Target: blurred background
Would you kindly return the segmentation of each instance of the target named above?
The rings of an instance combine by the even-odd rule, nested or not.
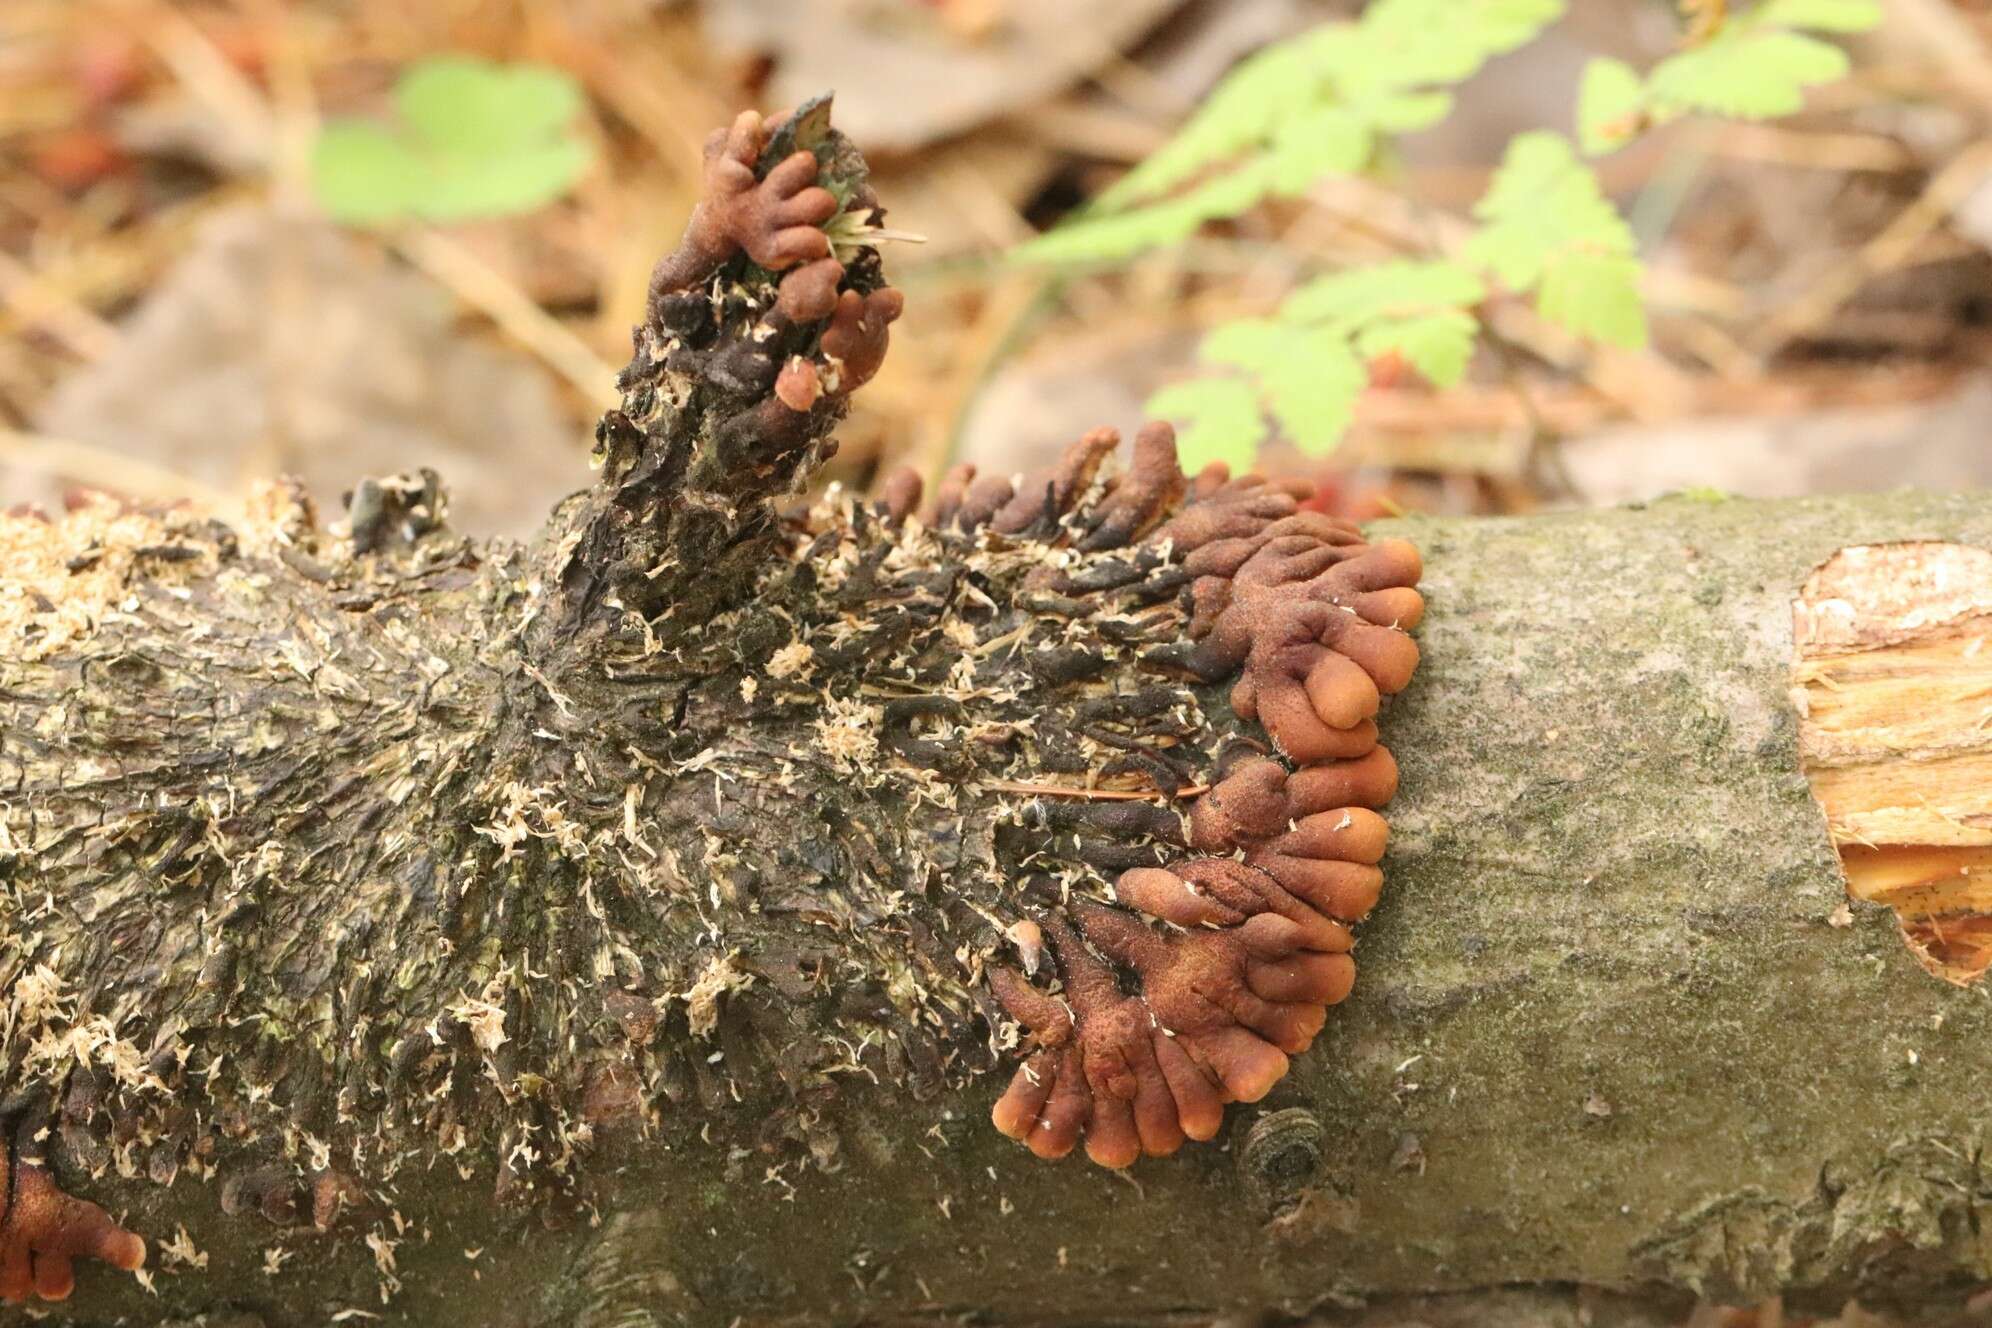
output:
[[[892,228],[926,237],[887,254],[909,304],[884,373],[856,398],[835,477],[865,487],[885,464],[1024,469],[1095,424],[1132,430],[1148,395],[1192,370],[1201,331],[1268,309],[1325,259],[1411,253],[1468,210],[1518,131],[1569,126],[1583,64],[1602,52],[1645,67],[1681,42],[1683,15],[1660,0],[1581,0],[1548,36],[1481,69],[1444,123],[1400,140],[1386,170],[1266,204],[1180,244],[1093,271],[1020,266],[1006,252],[1078,207],[1163,143],[1241,57],[1363,6],[1317,0],[7,0],[0,4],[0,504],[57,507],[80,487],[233,506],[250,480],[292,471],[330,505],[356,477],[435,465],[453,486],[455,525],[475,533],[527,535],[556,498],[583,483],[591,425],[627,352],[650,264],[674,242],[695,199],[699,142],[741,107],[777,108],[834,88],[838,122],[869,154]],[[1884,25],[1852,40],[1853,74],[1812,91],[1801,114],[1766,123],[1681,121],[1600,162],[1600,176],[1636,235],[1652,340],[1641,350],[1595,348],[1518,317],[1448,391],[1374,366],[1343,445],[1326,457],[1269,448],[1263,465],[1321,479],[1327,505],[1360,517],[1403,509],[1485,513],[1628,500],[1695,486],[1758,495],[1992,483],[1992,381],[1985,376],[1992,283],[1992,7],[1974,0],[1888,0]],[[436,187],[385,135],[397,112],[472,161],[412,218],[394,197]],[[441,76],[410,94],[408,74],[457,56],[503,62],[474,77]],[[504,116],[518,141],[487,182],[473,169]]]

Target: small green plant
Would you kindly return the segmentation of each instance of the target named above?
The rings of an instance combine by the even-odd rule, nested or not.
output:
[[[446,222],[516,214],[544,205],[567,192],[592,160],[588,143],[574,131],[584,96],[575,81],[561,70],[535,65],[500,65],[461,55],[443,55],[418,62],[405,69],[394,89],[395,124],[357,117],[327,122],[314,147],[312,173],[316,197],[334,219],[354,224],[381,224],[412,220]]]
[[[1696,113],[1743,119],[1768,119],[1800,111],[1807,88],[1838,80],[1850,71],[1845,51],[1814,34],[1852,34],[1876,27],[1882,14],[1877,0],[1766,0],[1738,14],[1702,0],[1703,17],[1694,34],[1700,39],[1659,63],[1645,76],[1623,61],[1600,57],[1588,65],[1579,96],[1579,126],[1586,152],[1615,151],[1652,125]]]
[[[1585,71],[1577,110],[1581,150],[1560,132],[1536,130],[1514,138],[1472,217],[1479,224],[1458,251],[1330,272],[1301,285],[1269,316],[1221,325],[1206,338],[1199,357],[1219,372],[1170,385],[1148,401],[1149,412],[1181,424],[1185,461],[1247,465],[1276,430],[1308,455],[1324,455],[1339,445],[1374,361],[1395,358],[1441,388],[1463,379],[1481,335],[1480,308],[1496,289],[1531,298],[1543,318],[1593,342],[1632,349],[1648,337],[1636,240],[1583,156],[1613,152],[1653,126],[1690,114],[1766,119],[1798,110],[1807,89],[1845,76],[1848,57],[1820,34],[1849,34],[1880,23],[1879,0],[1766,0],[1739,11],[1719,0],[1683,0],[1693,22],[1679,50],[1643,74],[1623,61],[1599,57]],[[1493,57],[1526,45],[1563,14],[1566,0],[1373,0],[1355,22],[1327,25],[1267,49],[1240,65],[1178,134],[1068,223],[1019,248],[1021,262],[1109,265],[1191,236],[1210,221],[1238,217],[1269,197],[1298,197],[1324,176],[1370,171],[1386,156],[1391,136],[1428,127],[1451,113],[1454,87]]]

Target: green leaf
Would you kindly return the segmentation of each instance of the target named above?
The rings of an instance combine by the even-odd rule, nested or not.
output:
[[[1276,133],[1268,159],[1272,190],[1288,196],[1300,195],[1323,176],[1356,172],[1367,164],[1374,143],[1369,126],[1348,110],[1331,104],[1290,120]]]
[[[1274,45],[1245,60],[1218,85],[1202,108],[1166,143],[1099,197],[1096,208],[1113,211],[1164,193],[1211,166],[1268,141],[1278,127],[1310,109],[1319,98],[1320,76],[1309,40],[1301,38]]]
[[[559,70],[534,66],[502,66],[462,56],[441,56],[406,69],[394,92],[399,121],[391,127],[367,120],[343,118],[326,123],[313,149],[313,188],[322,206],[336,219],[351,223],[383,223],[411,219],[446,221],[514,214],[536,208],[565,194],[590,163],[590,149],[571,127],[584,102],[578,84]]]
[[[1322,455],[1333,450],[1348,427],[1357,399],[1367,383],[1367,371],[1345,335],[1333,329],[1298,327],[1278,320],[1243,320],[1223,326],[1206,338],[1200,353],[1205,360],[1242,369],[1257,379],[1267,407],[1287,437],[1305,454]]]
[[[1295,291],[1281,306],[1280,319],[1291,325],[1318,325],[1341,336],[1353,338],[1361,361],[1396,352],[1435,385],[1451,386],[1461,379],[1473,353],[1480,324],[1468,310],[1486,297],[1485,285],[1475,274],[1458,264],[1442,261],[1399,261],[1350,270],[1316,279]]]
[[[1587,65],[1579,100],[1580,139],[1587,153],[1601,154],[1622,147],[1648,123],[1698,112],[1733,118],[1754,119],[1777,117],[1802,109],[1806,89],[1844,77],[1850,65],[1840,48],[1795,29],[1842,33],[1862,32],[1879,24],[1883,13],[1876,0],[1769,0],[1751,9],[1732,14],[1707,42],[1664,59],[1645,80],[1624,61],[1600,57]]]
[[[1380,28],[1399,31],[1441,46],[1465,47],[1479,53],[1481,59],[1514,50],[1534,39],[1565,14],[1566,0],[1377,0],[1366,17]]]
[[[410,66],[397,82],[393,99],[402,122],[415,137],[434,149],[486,155],[513,148],[536,148],[561,137],[585,106],[582,91],[572,78],[556,68],[532,65],[499,65],[471,57],[444,54]]]
[[[1444,309],[1414,316],[1384,319],[1361,330],[1355,344],[1366,362],[1392,352],[1398,354],[1435,387],[1448,388],[1461,382],[1476,347],[1480,324],[1473,315],[1461,309]]]
[[[1291,193],[1303,158],[1358,162],[1328,169],[1356,170],[1369,153],[1325,148],[1315,154],[1290,139],[1291,125],[1317,111],[1340,106],[1373,132],[1404,133],[1428,127],[1451,112],[1452,96],[1428,85],[1456,83],[1474,73],[1488,58],[1524,44],[1562,14],[1567,0],[1375,0],[1356,23],[1327,24],[1263,50],[1239,65],[1174,137],[1098,198],[1096,212],[1114,212],[1160,196],[1213,167],[1267,146],[1283,159],[1280,188]]]
[[[1578,119],[1581,142],[1586,153],[1601,154],[1617,150],[1638,135],[1643,115],[1645,91],[1641,76],[1630,64],[1614,58],[1600,57],[1590,61],[1585,70],[1579,94]]]
[[[1519,291],[1535,287],[1549,261],[1566,252],[1579,251],[1630,257],[1637,251],[1634,235],[1607,198],[1591,169],[1577,158],[1569,142],[1553,132],[1537,131],[1514,138],[1487,194],[1476,205],[1473,213],[1487,225],[1467,243],[1468,258],[1492,271],[1508,286]]]
[[[1257,394],[1250,382],[1234,377],[1202,377],[1173,384],[1156,392],[1145,402],[1144,412],[1151,417],[1171,420],[1179,425],[1177,441],[1180,464],[1191,475],[1213,462],[1223,462],[1237,472],[1251,468],[1268,432]]]
[[[1766,119],[1795,113],[1803,107],[1805,89],[1844,77],[1851,66],[1845,52],[1830,43],[1790,30],[1732,23],[1704,44],[1669,57],[1654,68],[1648,80],[1648,93],[1657,112],[1670,115],[1697,111],[1737,119]]]
[[[1487,224],[1466,245],[1466,252],[1516,291],[1536,290],[1539,310],[1546,318],[1584,336],[1623,346],[1644,345],[1647,332],[1639,292],[1640,266],[1633,234],[1606,197],[1592,169],[1577,159],[1569,143],[1557,135],[1540,131],[1515,139],[1486,196],[1475,206],[1475,215]]]
[[[1764,25],[1842,33],[1859,33],[1878,27],[1884,18],[1880,0],[1768,0],[1749,16],[1753,22]]]
[[[1338,67],[1338,84],[1346,90],[1371,87],[1409,87],[1420,84],[1453,84],[1470,76],[1489,59],[1527,44],[1564,13],[1566,0],[1375,0],[1365,10],[1359,27],[1367,44],[1360,49],[1350,49]]]
[[[1648,331],[1639,288],[1640,264],[1630,257],[1579,252],[1558,256],[1545,268],[1536,302],[1542,316],[1580,336],[1627,349],[1639,349],[1647,345]]]
[[[1261,156],[1226,174],[1216,176],[1183,195],[1128,212],[1084,215],[1019,246],[1010,256],[1013,262],[1032,264],[1063,264],[1113,260],[1189,238],[1208,220],[1238,215],[1251,207],[1272,188],[1273,162]]]
[[[337,120],[325,123],[314,145],[312,167],[314,193],[327,212],[346,224],[373,224],[391,222],[409,214],[409,200],[419,194],[425,181],[420,162],[383,126],[360,120]]]
[[[1352,109],[1378,131],[1391,134],[1412,133],[1431,127],[1444,119],[1455,105],[1451,93],[1431,91],[1426,92],[1391,93],[1351,103]]]
[[[1315,279],[1297,289],[1281,306],[1281,317],[1291,322],[1321,322],[1348,329],[1382,318],[1412,316],[1437,309],[1471,306],[1485,299],[1485,286],[1477,276],[1458,264],[1440,261],[1423,262],[1404,260],[1357,268]]]

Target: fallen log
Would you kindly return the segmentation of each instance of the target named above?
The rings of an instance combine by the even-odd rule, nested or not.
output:
[[[1121,872],[1179,866],[1201,803],[1245,746],[1294,757],[1305,716],[1234,698],[1232,670],[1186,648],[1210,605],[1162,522],[1222,501],[1147,454],[1103,488],[1104,438],[1082,442],[1069,468],[996,494],[961,483],[925,525],[906,490],[785,519],[775,500],[807,474],[896,308],[864,243],[816,290],[769,276],[826,260],[788,229],[825,223],[800,176],[757,196],[790,147],[813,152],[840,199],[862,197],[862,163],[835,135],[802,139],[802,120],[714,144],[746,170],[661,271],[595,488],[564,503],[530,549],[452,536],[432,477],[361,485],[340,529],[280,489],[248,528],[97,507],[59,524],[12,518],[0,670],[0,1082],[13,1235],[129,1265],[120,1229],[147,1243],[139,1277],[84,1263],[63,1314],[81,1322],[504,1324],[1135,1322],[1268,1310],[1378,1323],[1668,1322],[1697,1297],[1955,1310],[1985,1281],[1986,988],[1972,981],[1976,857],[1918,858],[1982,844],[1984,785],[1957,777],[1991,740],[1969,714],[1983,603],[1939,576],[1908,605],[1826,565],[1845,549],[1913,541],[1992,547],[1992,498],[1918,495],[1763,504],[1702,498],[1522,520],[1409,520],[1347,537],[1352,563],[1408,536],[1425,554],[1422,669],[1378,716],[1399,770],[1383,899],[1360,933],[1361,981],[1281,1079],[1238,1089],[1215,1137],[1164,1157],[1040,1160],[990,1128],[1018,1035],[984,974],[1047,964],[1019,924],[1039,918],[1070,977],[1062,925]],[[1923,737],[1890,736],[1899,706],[1845,704],[1863,659],[1907,645],[1917,657]],[[1836,841],[1916,825],[1850,897]],[[59,1209],[45,1181],[109,1211]]]

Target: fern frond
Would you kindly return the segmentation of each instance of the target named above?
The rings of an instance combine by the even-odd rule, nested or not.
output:
[[[1462,380],[1477,347],[1486,273],[1533,301],[1544,318],[1585,339],[1631,348],[1648,338],[1636,238],[1568,139],[1547,131],[1516,136],[1474,214],[1481,225],[1455,262],[1405,261],[1331,274],[1294,290],[1275,317],[1232,322],[1207,337],[1200,358],[1224,371],[1172,385],[1149,399],[1149,412],[1179,422],[1184,460],[1246,466],[1275,427],[1305,453],[1332,451],[1348,426],[1375,359],[1396,355],[1438,387]],[[1355,22],[1323,26],[1241,63],[1176,137],[1102,196],[1085,215],[1021,248],[1019,257],[1036,262],[1107,261],[1186,238],[1210,220],[1238,215],[1267,196],[1299,194],[1323,176],[1369,167],[1380,137],[1425,128],[1451,112],[1454,86],[1494,57],[1531,41],[1564,13],[1568,0],[1373,0]],[[1807,89],[1847,73],[1846,54],[1817,35],[1859,32],[1880,23],[1879,0],[1762,0],[1751,6],[1709,3],[1693,44],[1643,74],[1624,61],[1600,57],[1586,67],[1578,106],[1579,139],[1589,154],[1615,150],[1656,122],[1694,112],[1755,119],[1798,110]]]
[[[1357,399],[1367,382],[1367,373],[1346,336],[1336,329],[1300,327],[1280,320],[1254,319],[1226,324],[1207,337],[1200,352],[1203,360],[1244,370],[1258,383],[1265,405],[1285,436],[1302,452],[1318,456],[1333,450],[1348,426]]]
[[[1582,337],[1627,349],[1639,349],[1648,343],[1648,329],[1639,287],[1642,266],[1631,256],[1578,252],[1560,254],[1545,267],[1537,297],[1537,308],[1545,318]]]
[[[1118,211],[1142,200],[1155,198],[1212,166],[1270,141],[1279,127],[1319,103],[1322,81],[1318,51],[1321,38],[1341,28],[1333,28],[1269,47],[1244,61],[1218,85],[1204,105],[1174,136],[1098,197],[1093,207],[1100,212]]]
[[[1126,212],[1087,215],[1027,241],[1012,252],[1012,261],[1028,264],[1063,264],[1115,260],[1181,241],[1196,233],[1207,221],[1242,214],[1273,189],[1274,161],[1262,156],[1229,173],[1216,176],[1183,195]]]
[[[1647,114],[1645,83],[1638,71],[1627,62],[1611,57],[1596,57],[1587,64],[1580,86],[1577,118],[1580,140],[1585,152],[1594,155],[1614,151],[1632,141],[1644,126]]]
[[[1805,33],[1753,23],[1732,22],[1706,43],[1666,58],[1650,72],[1646,94],[1656,114],[1666,117],[1696,112],[1740,119],[1765,119],[1791,114],[1803,108],[1805,89],[1844,77],[1851,67],[1847,55],[1837,46]]]
[[[1468,258],[1494,272],[1507,286],[1520,291],[1533,288],[1552,259],[1563,252],[1582,251],[1631,257],[1637,248],[1633,234],[1604,194],[1596,176],[1577,156],[1567,140],[1552,131],[1535,131],[1514,138],[1487,193],[1475,206],[1474,215],[1486,224],[1467,244]]]
[[[1288,197],[1304,193],[1314,182],[1328,175],[1354,173],[1367,165],[1375,146],[1372,127],[1346,108],[1328,104],[1289,121],[1275,135],[1265,160],[1272,190]]]
[[[1376,0],[1364,10],[1356,41],[1339,45],[1331,71],[1340,90],[1352,98],[1374,89],[1399,89],[1432,84],[1455,84],[1471,76],[1489,59],[1525,45],[1563,15],[1567,0]]]
[[[1849,34],[1872,30],[1882,24],[1883,12],[1879,0],[1766,0],[1750,17],[1758,25]]]
[[[1349,101],[1350,110],[1379,133],[1390,134],[1414,133],[1433,126],[1446,118],[1454,107],[1454,96],[1448,91],[1387,91]]]
[[[1296,289],[1281,306],[1281,318],[1293,323],[1320,323],[1351,330],[1381,319],[1412,316],[1443,308],[1465,308],[1485,299],[1485,285],[1469,269],[1454,263],[1439,261],[1426,262],[1403,260],[1348,270],[1315,279]]]
[[[1150,414],[1179,424],[1179,451],[1191,470],[1218,459],[1238,470],[1248,465],[1270,435],[1269,420],[1303,453],[1322,456],[1336,448],[1347,428],[1356,402],[1367,383],[1367,372],[1347,334],[1336,328],[1299,326],[1276,319],[1247,319],[1221,326],[1206,338],[1199,355],[1205,362],[1240,371],[1236,374],[1206,376],[1172,385],[1153,395],[1145,405]]]
[[[1438,309],[1411,316],[1383,319],[1360,330],[1354,343],[1362,359],[1368,363],[1394,352],[1437,388],[1449,388],[1457,385],[1464,377],[1476,347],[1480,328],[1479,320],[1463,309]]]
[[[1639,269],[1634,235],[1605,195],[1596,176],[1561,135],[1541,130],[1514,139],[1490,187],[1473,212],[1485,225],[1466,245],[1466,254],[1517,292],[1537,291],[1539,311],[1546,317],[1582,335],[1599,335],[1617,345],[1641,345],[1645,339],[1644,317],[1638,302]],[[1601,284],[1595,293],[1586,288],[1592,280]]]
[[[1296,290],[1281,306],[1281,319],[1296,325],[1317,324],[1351,339],[1358,359],[1366,363],[1395,352],[1435,386],[1450,387],[1462,379],[1473,352],[1480,325],[1470,310],[1487,296],[1483,282],[1468,269],[1451,262],[1397,261],[1320,277]]]
[[[1098,198],[1096,212],[1115,212],[1164,194],[1203,172],[1258,149],[1276,149],[1283,128],[1314,111],[1337,106],[1353,114],[1372,133],[1402,133],[1428,127],[1451,111],[1452,98],[1431,86],[1455,83],[1471,75],[1488,59],[1526,43],[1563,13],[1568,0],[1376,0],[1355,24],[1328,24],[1256,54],[1226,77],[1197,114],[1171,140]],[[1330,168],[1353,171],[1368,160],[1363,152],[1355,165]]]
[[[1648,124],[1698,112],[1739,119],[1767,119],[1801,110],[1807,89],[1842,78],[1851,67],[1844,50],[1810,33],[1852,34],[1880,24],[1882,7],[1873,0],[1766,0],[1748,11],[1723,15],[1706,38],[1658,63],[1644,80],[1620,60],[1597,59],[1587,67],[1579,104],[1580,137],[1588,153],[1616,150]]]

